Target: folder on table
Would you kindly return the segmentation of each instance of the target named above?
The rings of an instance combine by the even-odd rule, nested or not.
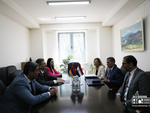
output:
[[[88,80],[87,81],[87,85],[90,86],[100,86],[105,84],[101,81],[96,79],[95,80],[91,79],[90,79]]]
[[[104,83],[96,77],[95,78],[93,77],[89,77],[84,79],[86,80],[88,86],[97,86],[104,85]]]

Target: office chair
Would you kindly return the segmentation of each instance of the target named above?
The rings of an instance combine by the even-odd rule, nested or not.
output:
[[[144,72],[148,75],[149,75],[150,78],[150,71],[149,71]]]
[[[5,87],[4,82],[3,84],[2,80],[0,80],[0,100],[6,88]]]
[[[14,79],[14,78],[20,74],[21,72],[22,74],[22,70],[16,70],[10,74],[9,77],[9,82],[11,83]]]
[[[120,68],[120,69],[122,73],[123,77],[125,77],[126,73],[127,73],[123,67]]]
[[[77,69],[78,65],[81,64],[79,62],[72,62],[68,64],[68,73],[69,73],[69,71],[71,69],[72,64],[74,65],[75,69]],[[77,71],[76,71],[77,72]],[[77,74],[78,74],[78,73]]]
[[[17,70],[16,66],[12,65],[11,66],[7,66],[6,68],[6,72],[7,82],[7,87],[10,83],[10,74],[15,71]]]
[[[7,84],[7,80],[6,73],[6,67],[2,67],[1,69],[0,67],[0,79],[6,87]]]

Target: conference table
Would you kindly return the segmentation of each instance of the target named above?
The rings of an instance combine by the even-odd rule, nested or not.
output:
[[[80,91],[78,92],[73,92],[71,82],[72,84],[72,78],[67,74],[69,73],[63,73],[62,78],[65,80],[69,80],[68,83],[60,84],[56,86],[57,90],[58,90],[57,95],[52,97],[48,100],[35,106],[34,107],[31,112],[32,113],[113,113],[129,113],[129,112],[119,99],[116,96],[107,86],[106,84],[101,86],[88,86],[85,80],[85,76],[84,75],[80,77],[81,82]]]

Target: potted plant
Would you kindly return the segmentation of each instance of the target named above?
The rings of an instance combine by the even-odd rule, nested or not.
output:
[[[68,57],[67,58],[62,60],[64,64],[62,64],[60,65],[61,71],[65,71],[66,73],[68,70],[68,65],[70,62],[70,60],[74,57],[72,55],[68,55]]]
[[[93,73],[94,73],[94,67],[92,63],[91,62],[90,68],[90,72]]]

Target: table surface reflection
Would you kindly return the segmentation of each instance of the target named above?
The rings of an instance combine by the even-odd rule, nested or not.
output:
[[[81,81],[82,84],[80,88],[80,92],[75,93],[73,92],[72,91],[72,85],[71,87],[72,78],[66,73],[65,75],[63,72],[63,77],[61,77],[65,80],[70,80],[70,83],[56,86],[58,90],[58,92],[56,96],[52,97],[48,100],[34,107],[34,108],[31,113],[101,113],[99,112],[104,113],[128,113],[128,112],[125,107],[116,96],[113,92],[109,90],[109,89],[106,85],[94,87],[90,86],[87,86],[84,75],[80,77]]]

